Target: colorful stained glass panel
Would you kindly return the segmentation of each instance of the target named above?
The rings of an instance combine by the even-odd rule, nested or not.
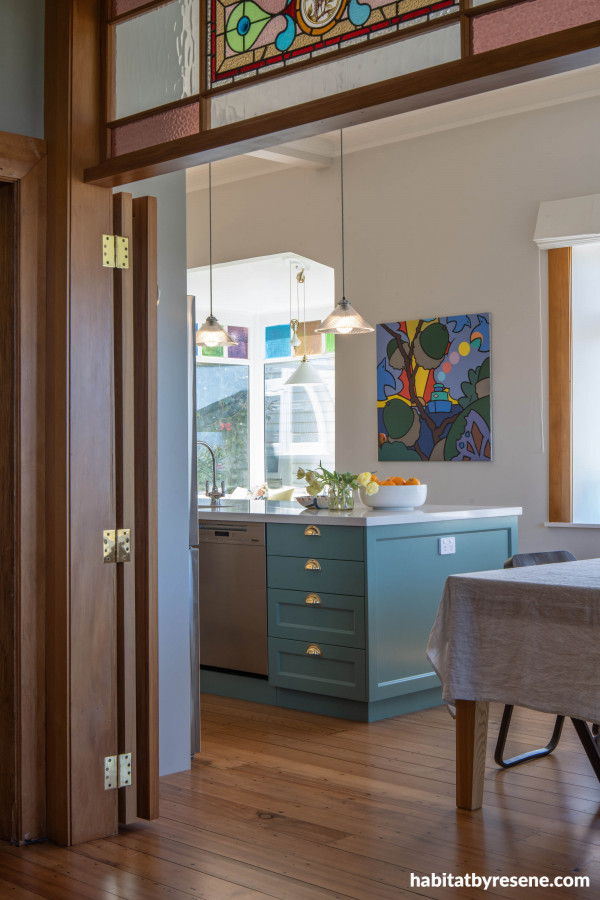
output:
[[[239,326],[228,326],[227,331],[232,338],[238,342],[237,345],[228,346],[228,359],[248,359],[248,328]]]
[[[202,346],[201,350],[202,356],[212,358],[224,358],[224,346],[207,347],[209,346]]]
[[[320,324],[320,320],[306,322],[306,343],[304,339],[304,323],[301,324],[298,330],[298,336],[301,342],[299,346],[295,348],[295,356],[300,357],[304,355],[311,356],[321,355],[323,352],[323,336],[316,333],[316,329]]]
[[[207,4],[208,26],[208,87],[235,83],[254,75],[260,75],[289,65],[301,59],[316,59],[344,47],[400,31],[410,25],[426,23],[458,10],[460,0],[438,0],[432,3],[425,0],[396,0],[390,3],[385,0],[232,0],[210,0]]]
[[[265,358],[269,359],[290,357],[291,353],[290,337],[291,333],[289,323],[283,325],[269,326],[265,327]]]

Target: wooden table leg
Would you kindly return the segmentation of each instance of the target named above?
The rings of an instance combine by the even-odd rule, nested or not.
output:
[[[488,703],[462,700],[456,700],[456,804],[458,808],[470,810],[478,809],[482,806],[488,719]]]

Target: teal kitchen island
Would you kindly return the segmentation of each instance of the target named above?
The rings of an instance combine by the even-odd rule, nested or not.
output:
[[[199,507],[200,542],[207,533],[225,535],[246,523],[257,523],[265,544],[264,635],[248,636],[248,640],[265,641],[265,675],[252,675],[215,666],[203,667],[200,653],[201,691],[362,721],[372,721],[438,705],[441,701],[440,684],[424,654],[447,576],[454,574],[501,568],[506,559],[517,552],[517,521],[521,508],[426,506],[410,511],[356,507],[351,511],[305,510],[297,504],[254,502],[231,503],[219,508]],[[227,597],[241,613],[228,613],[226,620],[233,630],[244,617],[244,585],[233,598]],[[203,562],[200,566],[200,630],[203,617]],[[231,565],[220,562],[224,581]],[[218,603],[212,588],[209,603]],[[203,547],[210,561],[210,546]]]

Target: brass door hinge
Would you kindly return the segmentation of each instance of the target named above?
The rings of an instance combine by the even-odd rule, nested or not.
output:
[[[102,234],[102,261],[103,267],[123,269],[129,269],[129,239],[125,236]]]
[[[132,753],[126,753],[124,754],[120,754],[118,758],[118,788],[130,786],[132,783]]]
[[[104,790],[111,790],[132,785],[132,753],[128,753],[117,756],[104,757]]]
[[[107,530],[103,531],[103,555],[104,563],[110,563],[129,562],[131,558],[131,529],[119,529],[117,530]]]

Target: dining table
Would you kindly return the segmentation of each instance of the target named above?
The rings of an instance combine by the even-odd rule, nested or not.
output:
[[[586,722],[600,723],[600,559],[583,560],[453,575],[447,579],[426,653],[442,684],[442,698],[456,718],[456,806],[472,811],[482,806],[489,702],[497,702],[570,717],[597,774],[600,770],[600,756]]]

